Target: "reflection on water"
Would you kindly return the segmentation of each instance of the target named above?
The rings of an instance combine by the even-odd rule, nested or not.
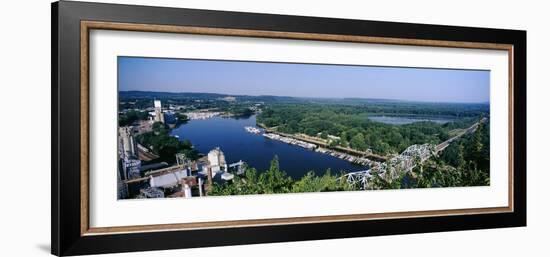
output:
[[[342,171],[350,172],[352,171],[365,170],[364,166],[357,165],[335,157],[281,142],[265,138],[260,134],[254,134],[246,132],[245,126],[256,126],[256,116],[251,116],[245,118],[241,117],[237,119],[229,118],[216,117],[204,120],[192,120],[176,129],[172,130],[172,135],[178,135],[180,140],[188,139],[200,153],[206,154],[215,147],[220,147],[224,153],[228,163],[233,163],[242,160],[246,162],[251,166],[262,172],[269,168],[270,162],[276,154],[279,158],[280,168],[285,171],[294,178],[300,178],[309,171],[313,170],[319,175],[324,173],[328,168],[334,173]]]

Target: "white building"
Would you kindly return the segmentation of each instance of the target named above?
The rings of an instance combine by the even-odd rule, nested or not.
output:
[[[188,177],[190,175],[190,171],[186,168],[175,171],[156,176],[150,176],[150,181],[149,179],[150,187],[152,187],[171,188],[179,185],[181,180],[184,178]]]
[[[164,116],[162,112],[162,108],[161,101],[159,100],[154,100],[154,105],[155,113],[154,120],[155,122],[159,122],[164,123]]]
[[[209,165],[213,173],[214,172],[215,173],[221,170],[225,170],[227,169],[227,165],[224,154],[220,149],[221,148],[217,147],[209,152],[208,155],[208,159]]]

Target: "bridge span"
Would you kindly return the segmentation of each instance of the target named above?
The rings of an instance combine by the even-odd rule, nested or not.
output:
[[[384,162],[374,162],[371,169],[348,173],[337,179],[346,179],[347,182],[351,184],[360,184],[360,189],[366,189],[370,180],[374,176],[380,176],[387,180],[392,180],[400,176],[404,172],[409,173],[418,165],[424,162],[433,156],[436,156],[443,151],[453,142],[465,135],[470,134],[476,131],[480,123],[486,122],[488,118],[483,118],[478,122],[477,122],[468,128],[461,131],[456,135],[437,145],[425,144],[420,145],[416,144],[410,146],[399,155],[393,157]],[[376,169],[376,174],[372,174],[372,169]]]

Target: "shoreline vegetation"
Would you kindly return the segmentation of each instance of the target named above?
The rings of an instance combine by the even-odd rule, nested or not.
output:
[[[339,191],[355,190],[471,186],[489,185],[489,104],[425,103],[360,99],[317,99],[265,96],[241,96],[201,93],[121,92],[119,97],[119,127],[137,127],[135,139],[139,146],[158,158],[140,161],[145,165],[167,163],[163,167],[173,165],[186,166],[181,163],[204,161],[208,153],[199,153],[189,140],[181,139],[170,135],[170,130],[196,119],[208,119],[216,116],[236,118],[256,115],[257,126],[265,131],[264,137],[292,144],[368,167],[369,171],[366,175],[369,181],[365,184],[351,183],[345,172],[321,171],[309,171],[301,179],[293,179],[280,169],[278,157],[274,155],[269,170],[259,171],[245,164],[239,167],[239,172],[231,174],[231,179],[224,181],[213,181],[208,169],[202,173],[209,184],[201,194],[216,195],[231,195]],[[368,119],[369,115],[380,115],[418,117],[443,117],[451,121],[443,123],[424,121],[398,125],[381,123]],[[421,157],[405,157],[402,162],[415,162],[412,164],[391,166],[389,162],[398,159],[410,149],[422,149],[414,146],[434,146],[451,139],[457,135],[461,137],[448,143],[441,152],[432,150],[425,159]],[[165,108],[175,117],[171,124],[160,122],[151,122],[151,113],[155,111],[152,101],[161,98]],[[139,183],[130,195],[144,197],[143,188],[148,186],[142,182],[148,180],[145,171],[141,170]],[[168,195],[186,187],[181,183],[172,188],[163,188],[162,196]],[[194,175],[189,163],[189,175],[199,178],[201,174]],[[176,159],[177,155],[184,156],[185,160]],[[467,131],[477,124],[475,129]],[[418,155],[425,154],[419,150]]]
[[[270,128],[265,127],[262,123],[258,123],[257,126],[263,128],[266,132],[293,139],[316,145],[317,148],[324,148],[327,150],[331,150],[340,154],[345,155],[347,154],[355,157],[366,158],[373,160],[379,161],[383,161],[387,160],[387,156],[383,156],[375,154],[371,150],[362,151],[339,145],[334,141],[321,138],[320,137],[310,136],[306,134],[299,133],[295,134],[289,134],[277,131],[276,127]]]
[[[345,150],[349,149],[359,154],[366,152],[384,159],[389,155],[400,153],[410,145],[428,143],[437,144],[450,138],[448,132],[454,129],[467,127],[478,121],[482,115],[488,115],[488,108],[485,113],[481,108],[478,113],[474,114],[468,111],[459,109],[455,114],[456,120],[441,125],[433,122],[419,122],[403,125],[392,125],[369,120],[368,111],[375,109],[393,108],[399,109],[399,104],[391,104],[387,106],[377,104],[375,108],[368,104],[351,106],[342,104],[336,105],[327,105],[306,103],[292,104],[283,103],[266,107],[257,117],[257,122],[273,132],[283,133],[287,135],[302,135],[303,139],[322,142],[334,148],[338,147]],[[403,111],[411,111],[408,105]],[[427,113],[436,112],[428,108]],[[439,109],[435,106],[430,108]],[[428,107],[418,107],[426,109]]]
[[[359,164],[365,166],[370,164],[374,159],[370,153],[350,154],[344,152],[338,151],[338,149],[331,148],[328,144],[322,143],[316,140],[312,140],[304,137],[300,135],[291,135],[274,131],[270,131],[266,130],[267,133],[263,134],[263,136],[272,140],[276,140],[284,142],[290,144],[299,146],[317,152],[330,155],[347,161],[352,163]],[[377,160],[386,160],[382,157]]]

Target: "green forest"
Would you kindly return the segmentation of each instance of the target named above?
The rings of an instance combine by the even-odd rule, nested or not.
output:
[[[445,187],[487,186],[490,185],[490,162],[489,158],[490,144],[489,136],[490,124],[487,122],[481,124],[475,132],[455,141],[438,156],[434,156],[423,163],[421,163],[410,172],[404,173],[399,178],[389,182],[380,177],[375,176],[369,189],[385,189],[418,188]]]
[[[171,164],[176,161],[175,156],[178,153],[184,153],[189,159],[197,159],[199,154],[192,146],[191,142],[187,140],[180,141],[179,139],[169,135],[170,130],[167,125],[159,122],[153,123],[153,131],[137,135],[136,140],[142,145],[147,147],[160,157],[154,162],[162,161]]]
[[[474,132],[466,134],[453,142],[442,152],[417,165],[412,171],[400,172],[399,178],[389,178],[383,175],[378,176],[374,167],[366,189],[429,188],[434,187],[478,186],[489,185],[489,156],[490,150],[489,129],[489,104],[420,103],[388,100],[356,99],[325,99],[258,96],[238,96],[228,102],[225,95],[192,93],[179,94],[165,93],[156,93],[155,98],[163,99],[163,104],[174,105],[184,105],[186,110],[211,110],[246,116],[256,114],[257,125],[287,134],[302,134],[322,139],[329,143],[329,148],[338,146],[362,151],[371,150],[377,154],[390,157],[400,153],[408,147],[415,144],[428,144],[436,145],[456,135],[485,118]],[[208,195],[234,195],[344,191],[363,189],[357,184],[350,184],[342,178],[343,174],[327,170],[323,173],[310,172],[298,179],[292,178],[279,168],[279,160],[275,155],[269,169],[260,171],[245,165],[244,174],[236,176],[234,180],[224,183],[215,182]],[[136,140],[160,157],[154,161],[174,164],[176,153],[183,153],[192,160],[197,160],[200,154],[188,140],[180,140],[170,135],[170,127],[158,122],[153,124],[151,132],[136,135]],[[152,96],[145,92],[125,92],[120,106],[124,111],[119,113],[119,126],[127,126],[148,118],[147,108],[152,108]],[[451,121],[443,124],[427,121],[401,125],[387,124],[370,120],[371,115],[423,117],[443,117]],[[188,121],[182,109],[176,112],[178,122],[176,126]]]
[[[477,130],[473,133],[452,143],[439,157],[429,160],[413,170],[412,174],[415,174],[417,178],[411,180],[412,183],[408,186],[412,188],[435,187],[475,186],[490,185],[490,141],[489,137],[490,127],[490,122],[482,123]]]
[[[411,115],[409,105],[392,105],[388,106],[372,105],[358,105],[354,106],[335,104],[331,105],[321,104],[306,103],[302,104],[270,104],[257,117],[258,124],[288,134],[302,133],[312,136],[319,136],[325,138],[329,135],[340,137],[334,144],[363,151],[369,149],[379,154],[395,154],[399,153],[412,144],[420,144],[427,143],[436,144],[446,140],[450,137],[450,132],[455,129],[468,127],[477,122],[482,111],[473,112],[471,109],[458,106],[450,105],[444,108],[429,105],[417,108],[424,112],[414,112],[419,115],[434,115],[438,113],[445,113],[456,118],[451,122],[442,125],[432,122],[417,122],[410,124],[398,126],[371,121],[368,117],[373,109],[378,113],[386,113],[391,109],[393,114]]]
[[[148,118],[148,112],[144,111],[128,110],[129,111],[119,113],[118,118],[118,123],[120,127],[133,125],[136,122],[142,120],[147,120]]]
[[[404,173],[397,179],[390,180],[378,175],[372,176],[367,189],[375,190],[390,189],[415,188],[453,187],[464,186],[489,186],[489,123],[482,123],[476,132],[452,143],[440,156],[436,156],[414,168],[412,172]],[[323,175],[318,175],[311,171],[301,178],[296,180],[289,176],[279,168],[277,155],[271,162],[270,169],[260,173],[252,167],[246,167],[243,175],[238,177],[231,182],[220,184],[215,182],[209,195],[219,196],[224,195],[240,195],[314,192],[349,191],[360,190],[360,184],[349,184],[346,180],[341,178],[344,174],[335,174],[328,170]]]
[[[345,179],[337,179],[343,174],[332,174],[329,169],[323,175],[317,176],[312,170],[299,180],[295,180],[279,168],[279,162],[276,155],[270,164],[270,168],[264,172],[258,173],[256,169],[251,167],[246,167],[243,176],[238,177],[231,182],[221,184],[215,183],[209,195],[238,195],[261,194],[293,193],[312,192],[349,191],[360,189],[358,187],[348,184]]]

